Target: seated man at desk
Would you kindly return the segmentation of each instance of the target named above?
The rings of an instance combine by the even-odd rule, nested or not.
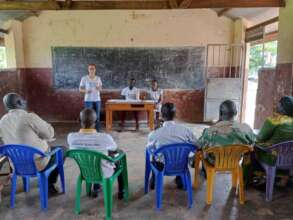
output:
[[[132,77],[129,81],[129,83],[128,87],[124,88],[121,93],[121,96],[126,100],[130,100],[128,101],[135,100],[139,100],[140,95],[139,88],[138,90],[135,86],[136,80],[133,78]],[[139,112],[135,111],[133,112],[136,123],[136,130],[140,129],[139,128],[139,121],[138,116]],[[123,111],[121,114],[121,129],[125,128],[124,127],[126,112]]]

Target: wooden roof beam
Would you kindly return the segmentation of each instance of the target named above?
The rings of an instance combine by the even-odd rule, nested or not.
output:
[[[217,13],[218,15],[218,17],[220,17],[226,14],[228,11],[232,10],[232,8],[225,8],[221,10]]]
[[[0,10],[66,10],[70,9],[75,10],[92,10],[115,9],[127,9],[131,10],[148,9],[169,9],[175,6],[175,0],[119,0],[110,0],[88,1],[57,1],[53,0],[45,1],[0,1]],[[285,7],[285,0],[257,0],[257,1],[239,0],[183,0],[180,4],[178,8],[236,8],[263,7]]]

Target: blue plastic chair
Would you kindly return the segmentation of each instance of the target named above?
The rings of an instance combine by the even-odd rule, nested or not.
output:
[[[152,151],[151,148],[147,148],[146,151],[145,174],[145,184],[144,189],[145,195],[149,190],[149,177],[151,172],[153,172],[155,176],[156,201],[156,206],[159,211],[162,205],[163,181],[163,176],[180,176],[182,180],[184,190],[187,190],[188,196],[188,207],[191,208],[193,203],[192,196],[191,176],[188,167],[188,157],[191,152],[196,152],[197,148],[196,146],[191,144],[185,143],[179,143],[177,144],[165,145],[156,150]],[[156,168],[151,162],[151,156],[155,157],[160,156],[164,156],[164,169],[161,171]]]
[[[30,177],[38,177],[39,190],[40,192],[41,209],[47,210],[48,206],[48,178],[51,172],[57,167],[60,175],[61,182],[62,192],[65,193],[64,168],[63,170],[63,153],[61,148],[57,148],[49,153],[45,153],[35,148],[29,146],[23,145],[4,145],[0,147],[0,154],[7,156],[11,160],[13,164],[12,183],[11,190],[10,207],[14,209],[15,201],[15,197],[17,186],[17,177],[19,176],[23,178],[24,191],[28,192],[30,188]],[[41,171],[37,170],[34,159],[36,157],[48,157],[56,155],[56,159],[54,164],[45,170]]]

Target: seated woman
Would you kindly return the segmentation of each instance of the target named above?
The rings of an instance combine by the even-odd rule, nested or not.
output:
[[[286,97],[282,97],[277,107],[277,113],[272,117],[267,118],[257,137],[257,144],[263,147],[267,147],[272,145],[286,141],[293,140],[293,97],[291,96],[284,96]]]
[[[264,148],[272,146],[272,145],[287,141],[293,140],[293,96],[286,96],[282,97],[277,107],[276,112],[273,117],[267,118],[257,137],[257,146]],[[267,153],[258,148],[255,148],[255,156],[259,159],[267,163],[272,165],[275,163],[276,159],[275,155]],[[280,184],[285,186],[288,181],[288,171],[278,171],[277,174],[278,177],[284,177]],[[253,163],[254,174],[257,176],[262,176],[263,172],[261,173],[257,171],[262,171],[262,169],[255,159]]]
[[[215,147],[236,144],[245,144],[249,145],[254,144],[255,136],[252,130],[249,125],[235,121],[235,116],[237,115],[237,111],[236,106],[234,102],[230,100],[227,100],[220,104],[219,115],[219,121],[214,125],[204,130],[202,135],[199,140],[199,143],[203,150],[211,147]],[[207,159],[208,161],[213,164],[214,160],[212,156],[208,154]]]

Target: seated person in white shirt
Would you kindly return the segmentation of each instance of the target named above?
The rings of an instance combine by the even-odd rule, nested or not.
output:
[[[152,82],[150,90],[148,92],[148,98],[155,101],[156,106],[155,111],[155,118],[157,127],[159,127],[159,121],[161,109],[163,96],[163,90],[162,90],[158,88],[158,84],[157,80],[153,79]]]
[[[197,144],[197,140],[195,136],[190,129],[186,127],[175,122],[174,120],[176,113],[176,109],[174,103],[166,103],[162,105],[161,111],[162,117],[164,122],[162,127],[156,130],[151,132],[148,137],[148,142],[147,146],[157,149],[164,145],[180,143],[186,143]],[[165,163],[160,159],[154,159],[153,164],[159,169],[163,169]],[[180,177],[176,177],[175,181],[178,188],[182,188],[182,182]],[[154,176],[152,176],[151,183],[151,188],[154,189]]]
[[[129,83],[128,87],[124,88],[121,93],[121,96],[126,100],[130,100],[128,101],[135,100],[139,100],[140,95],[139,91],[140,90],[135,87],[136,80],[133,78],[132,77],[129,81]],[[137,111],[133,111],[134,116],[136,123],[136,130],[140,129],[139,128],[139,112]],[[124,110],[122,113],[121,111],[121,128],[124,128],[124,125],[126,113]]]
[[[3,102],[7,112],[0,120],[0,138],[4,144],[15,144],[28,145],[36,148],[44,152],[48,152],[57,147],[48,146],[48,142],[54,138],[54,128],[48,123],[42,119],[36,114],[27,112],[27,105],[25,100],[19,95],[15,93],[9,93],[3,97]],[[57,181],[59,172],[57,167],[52,172],[49,177],[48,183],[48,190],[50,194],[57,194],[58,192],[54,185]],[[54,156],[50,158],[47,157],[43,158],[36,158],[36,165],[39,171],[45,169],[49,166],[56,160]],[[60,146],[63,151],[67,148]]]
[[[109,156],[114,156],[117,152],[117,145],[109,134],[97,132],[95,128],[95,124],[97,116],[95,110],[89,108],[83,109],[80,114],[81,128],[78,132],[75,132],[68,134],[67,141],[70,149],[85,149],[94,150]],[[106,161],[102,161],[102,169],[104,177],[107,178],[111,177],[115,171],[115,164],[110,163]],[[123,198],[123,180],[122,175],[118,175],[118,187],[119,189],[118,198],[121,199]],[[93,189],[91,195],[96,198],[98,194],[99,185],[94,183]]]

